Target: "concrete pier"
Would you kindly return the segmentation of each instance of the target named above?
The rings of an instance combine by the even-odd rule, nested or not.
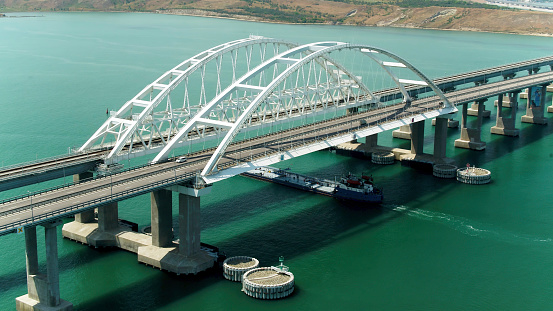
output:
[[[411,129],[410,125],[403,125],[398,129],[393,131],[392,134],[393,137],[396,138],[404,139],[409,140],[411,139]]]
[[[151,192],[151,223],[152,245],[159,247],[166,247],[171,246],[173,237],[172,224],[172,192],[164,189],[162,189]]]
[[[21,311],[33,310],[36,311],[64,311],[73,310],[73,304],[60,298],[57,240],[57,234],[56,227],[62,223],[59,219],[55,221],[44,225],[45,231],[46,269],[46,275],[39,272],[36,230],[36,227],[29,226],[25,228],[26,257],[27,273],[27,282],[28,294],[16,298],[16,310]]]
[[[522,116],[521,122],[545,125],[548,123],[548,119],[544,117],[546,90],[547,85],[543,85],[538,87],[532,87],[528,93],[528,98],[526,108],[526,115]]]
[[[210,184],[200,189],[187,186],[173,186],[167,189],[160,189],[151,193],[152,213],[152,235],[134,232],[127,227],[120,226],[117,221],[117,204],[113,203],[99,208],[98,213],[98,220],[90,223],[80,223],[75,221],[64,225],[63,230],[64,237],[97,247],[112,246],[136,253],[138,261],[154,267],[178,274],[195,274],[212,267],[216,260],[206,252],[200,249],[200,196],[209,193],[211,189]],[[179,193],[179,232],[180,242],[172,241],[172,191]]]
[[[510,136],[519,136],[519,129],[516,129],[515,126],[516,114],[518,106],[517,100],[518,96],[518,92],[509,93],[512,95],[506,97],[510,100],[514,100],[514,102],[511,102],[511,109],[509,118],[504,117],[502,109],[503,108],[504,98],[503,94],[500,94],[497,101],[498,105],[497,106],[496,125],[490,128],[491,134]]]
[[[455,128],[459,127],[459,121],[455,120],[451,118],[448,118],[447,127],[450,128]],[[432,125],[435,126],[436,124],[436,118],[432,119]]]
[[[449,119],[445,118],[439,118],[434,119],[436,120],[434,140],[434,159],[435,163],[439,163],[444,161],[446,157],[446,151],[447,133],[448,123]]]
[[[552,84],[548,86],[547,85],[546,92],[548,92],[553,93],[553,84]],[[552,100],[552,105],[547,107],[547,112],[549,113],[553,113],[553,102]]]
[[[170,246],[166,247],[159,247],[152,245],[143,246],[138,248],[138,261],[162,269],[178,274],[195,274],[210,268],[214,265],[214,258],[210,256],[205,252],[200,249],[200,196],[210,193],[211,187],[199,189],[182,186],[174,186],[168,189],[179,193],[179,244],[174,243]]]
[[[515,92],[511,92],[503,96],[502,105],[502,107],[507,108],[518,107],[518,99],[520,91],[520,90]],[[497,107],[498,105],[499,100],[495,100],[494,102],[494,106]]]
[[[464,148],[474,150],[484,150],[486,146],[486,143],[481,141],[482,113],[478,114],[477,124],[477,128],[467,128],[467,126],[468,104],[463,104],[462,112],[461,131],[461,135],[459,139],[455,140],[454,146],[460,148]],[[479,112],[484,112],[483,111],[484,107],[483,105],[478,105]]]
[[[470,116],[480,116],[480,115],[485,118],[489,118],[491,115],[491,111],[489,110],[485,110],[485,102],[484,100],[480,100],[473,103],[470,108],[467,109],[467,114]],[[482,106],[482,113],[478,112],[480,111],[480,106]]]

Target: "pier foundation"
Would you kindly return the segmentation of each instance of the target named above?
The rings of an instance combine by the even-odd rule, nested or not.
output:
[[[483,114],[479,113],[477,120],[477,128],[467,128],[468,104],[463,104],[462,112],[461,129],[461,135],[459,139],[455,140],[454,146],[460,148],[464,148],[474,150],[484,150],[486,146],[486,143],[481,141],[481,130]],[[482,105],[478,105],[479,112],[483,112],[484,106]]]
[[[455,120],[451,118],[448,118],[447,127],[450,128],[455,128],[459,127],[459,121]],[[435,126],[436,124],[436,118],[432,119],[432,125]]]
[[[46,267],[46,275],[39,272],[36,230],[36,227],[25,227],[26,257],[26,265],[28,294],[16,298],[16,310],[21,311],[66,311],[73,310],[73,304],[60,298],[59,281],[58,253],[57,246],[57,234],[56,227],[62,223],[59,219],[55,221],[44,225],[45,231]]]
[[[411,129],[410,125],[403,125],[398,129],[393,131],[392,134],[393,137],[396,138],[404,139],[409,140],[411,139]]]
[[[167,189],[161,189],[151,193],[152,213],[152,236],[132,231],[127,227],[119,225],[117,219],[117,202],[98,209],[98,220],[90,223],[80,223],[76,221],[63,225],[63,236],[92,246],[114,246],[137,254],[138,261],[154,267],[178,274],[195,274],[212,267],[216,260],[206,252],[200,249],[200,196],[210,192],[211,187],[209,185],[201,189],[191,188],[187,186],[173,186]],[[179,230],[180,242],[173,241],[172,228],[172,191],[179,192]]]
[[[497,101],[498,105],[497,106],[496,125],[490,128],[491,133],[498,135],[512,136],[514,137],[519,135],[519,129],[516,129],[515,126],[516,114],[518,105],[517,100],[518,96],[518,92],[513,92],[509,97],[508,95],[509,100],[513,100],[510,105],[511,109],[509,118],[504,118],[502,109],[504,101],[503,98],[504,98],[503,94],[500,94]]]
[[[544,125],[548,124],[548,119],[544,117],[546,90],[547,85],[542,85],[542,86],[530,88],[528,94],[528,98],[526,106],[526,115],[522,116],[521,122],[528,123]]]
[[[492,115],[490,110],[485,110],[485,101],[483,100],[478,100],[480,101],[475,101],[471,106],[471,107],[467,109],[467,114],[470,116],[475,116],[479,117],[480,115],[484,118],[488,118]],[[482,106],[481,114],[480,111],[480,106]]]
[[[202,189],[198,189],[182,186],[174,186],[169,189],[179,193],[179,241],[177,246],[175,242],[167,247],[158,247],[153,245],[143,246],[138,248],[138,261],[162,269],[179,274],[195,274],[212,267],[214,263],[214,259],[205,252],[200,249],[200,196],[210,193],[211,188],[207,187]]]

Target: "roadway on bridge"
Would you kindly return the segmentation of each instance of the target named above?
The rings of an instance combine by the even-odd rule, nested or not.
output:
[[[197,173],[203,168],[216,148],[212,148],[191,155],[187,163],[169,162],[143,167],[81,183],[5,203],[0,205],[0,235],[8,233],[18,226],[32,223],[35,225],[48,220],[74,214],[110,202],[122,200],[158,189],[192,180]],[[311,124],[234,143],[228,149],[218,165],[220,170],[235,166],[236,164],[250,161],[337,136],[350,135],[354,131],[364,128],[378,126],[394,120],[408,118],[438,109],[443,105],[437,96],[414,100],[408,109],[401,103],[345,116],[326,121]],[[545,84],[553,82],[553,72],[538,74],[452,92],[447,94],[448,99],[457,104],[469,102],[479,98],[485,98],[535,85]]]
[[[2,183],[1,189],[6,190],[36,182],[36,180],[43,181],[59,177],[58,175],[52,174],[51,178],[43,177],[38,179],[37,176],[41,174],[46,174],[51,171],[58,170],[90,162],[97,162],[101,160],[103,156],[109,152],[110,148],[106,150],[100,151],[92,151],[86,154],[77,154],[49,159],[37,163],[35,162],[3,168],[0,172],[0,183]],[[507,77],[522,71],[530,71],[538,69],[544,66],[553,66],[553,56],[540,58],[474,71],[437,79],[432,82],[441,88],[449,88],[468,83],[485,80],[494,77],[502,76]],[[375,94],[384,98],[394,99],[403,96],[398,88],[375,92]],[[427,87],[412,86],[407,88],[409,92],[414,93],[431,90]],[[456,95],[447,92],[447,95],[453,103],[458,104],[462,103],[451,97]],[[15,179],[20,179],[16,182],[7,182]]]

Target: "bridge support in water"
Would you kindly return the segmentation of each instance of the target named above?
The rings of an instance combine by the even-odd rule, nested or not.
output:
[[[463,105],[462,111],[461,130],[461,135],[459,139],[455,140],[454,147],[476,150],[484,150],[486,146],[486,143],[481,141],[481,132],[483,113],[484,105],[478,105],[478,109],[477,128],[467,128],[467,117],[468,103]],[[483,102],[487,99],[482,99],[481,102]]]
[[[395,138],[410,140],[411,138],[411,126],[409,125],[403,125],[398,129],[397,129],[392,132],[392,136]]]
[[[478,100],[471,104],[471,107],[467,109],[467,114],[470,116],[475,116],[479,117],[480,115],[484,118],[490,118],[491,114],[491,110],[485,110],[485,101],[483,100]],[[480,114],[480,106],[482,106],[482,111]]]
[[[64,225],[62,230],[64,237],[95,247],[117,247],[137,254],[139,262],[178,274],[195,274],[213,266],[214,258],[200,249],[200,196],[210,192],[210,186],[198,187],[176,185],[166,189],[159,189],[150,193],[151,207],[151,236],[145,234],[131,231],[128,227],[119,225],[117,202],[113,202],[98,208],[98,220],[94,219],[84,223],[82,217],[78,220]],[[179,192],[179,243],[173,242],[172,217],[172,192]]]
[[[166,190],[159,190],[152,193],[152,244],[138,247],[138,261],[162,269],[179,274],[195,274],[212,267],[215,259],[200,249],[200,196],[210,193],[211,187],[201,189],[185,186],[173,186]],[[172,217],[171,208],[172,204],[171,191],[178,192],[179,196],[179,240],[178,244],[172,241]]]
[[[16,298],[16,310],[21,311],[31,310],[36,311],[40,310],[61,311],[73,310],[73,304],[60,298],[58,258],[57,241],[57,226],[63,223],[60,219],[50,223],[42,225],[45,229],[46,268],[46,274],[40,273],[39,268],[38,259],[37,242],[36,227],[25,227],[26,257],[26,265],[28,294]]]
[[[553,93],[553,84],[549,84],[551,85],[547,86],[546,91],[547,92]],[[547,107],[547,112],[549,113],[553,113],[553,102],[552,100],[552,105]],[[553,68],[552,69],[553,71]]]
[[[509,118],[503,117],[503,104],[505,103],[503,94],[498,95],[497,105],[496,126],[491,127],[490,131],[492,134],[510,136],[519,136],[519,129],[516,129],[515,126],[516,114],[518,106],[517,100],[519,91],[515,91],[510,93],[506,98],[508,98],[509,106],[511,109]]]
[[[546,92],[547,85],[541,85],[533,95],[531,91],[532,88],[528,91],[526,109],[526,115],[522,116],[521,122],[545,125],[548,123],[548,119],[544,117],[545,103]]]

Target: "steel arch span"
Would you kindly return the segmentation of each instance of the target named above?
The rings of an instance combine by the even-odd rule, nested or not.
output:
[[[107,165],[131,157],[156,153],[153,163],[165,161],[176,148],[199,142],[211,141],[217,147],[201,174],[204,178],[217,172],[217,165],[231,143],[251,137],[265,134],[268,127],[292,128],[305,123],[307,115],[315,122],[326,118],[327,114],[334,114],[334,118],[360,109],[371,110],[383,106],[380,96],[383,91],[365,83],[364,77],[355,75],[353,71],[334,59],[332,54],[345,51],[361,57],[360,61],[367,60],[381,71],[383,76],[392,81],[395,92],[402,95],[401,104],[405,112],[413,102],[408,91],[409,87],[429,88],[440,99],[443,108],[448,108],[438,114],[456,110],[434,83],[407,61],[392,53],[372,46],[330,41],[299,45],[280,40],[261,37],[251,37],[226,43],[205,51],[183,62],[163,75],[145,88],[108,119],[82,147],[81,151],[91,149],[98,140],[101,147],[108,135],[115,137],[111,151],[105,160]],[[171,95],[179,84],[185,84],[182,107],[175,108]],[[222,57],[230,58],[230,68],[224,68]],[[245,62],[240,63],[238,53],[245,49]],[[188,97],[193,91],[200,95],[193,101]],[[201,74],[194,81],[190,77],[196,70]],[[254,60],[254,48],[259,48],[260,55]],[[165,109],[154,110],[165,100]],[[210,73],[206,68],[209,63],[215,66]],[[226,70],[228,78],[223,79]]]
[[[301,114],[305,107],[300,105],[290,105],[283,109],[281,104],[286,95],[292,94],[292,103],[309,90],[323,88],[323,93],[327,93],[331,90],[339,90],[338,94],[325,99],[319,97],[318,103],[308,103],[310,113],[315,113],[317,109],[317,104],[330,103],[334,105],[321,105],[323,109],[337,109],[340,101],[347,104],[341,106],[342,109],[377,103],[378,99],[358,78],[350,73],[343,72],[349,79],[345,81],[341,80],[339,76],[335,79],[328,67],[328,54],[333,51],[344,50],[352,50],[357,51],[367,56],[381,66],[396,84],[404,97],[404,102],[409,105],[411,100],[404,86],[411,84],[429,87],[440,97],[445,107],[453,107],[438,88],[425,76],[408,62],[393,54],[384,50],[364,45],[354,45],[341,42],[318,42],[297,47],[277,55],[256,67],[232,84],[198,112],[180,132],[180,137],[187,135],[189,131],[201,125],[208,125],[222,129],[227,129],[226,134],[202,172],[203,176],[211,174],[227,148],[241,130],[246,129],[254,123],[261,123],[269,115],[274,123],[282,111],[284,115],[291,117],[293,107]],[[318,80],[318,84],[311,86],[308,81],[298,89],[293,87],[289,88],[279,86],[286,86],[289,78],[306,75],[302,70],[306,65],[309,69],[317,64],[321,65],[325,70],[328,79]],[[234,108],[240,112],[231,119],[213,119],[214,111],[222,105],[228,105],[229,100],[238,92],[250,92],[249,100],[237,104]],[[268,71],[274,71],[277,64],[285,64],[286,68],[265,85],[253,84],[254,79]],[[389,67],[404,68],[418,76],[420,80],[401,79],[391,71]],[[163,160],[171,149],[169,143],[155,158],[153,162]],[[382,61],[376,54],[383,54],[397,61],[395,62]],[[302,79],[293,78],[292,84],[297,83]],[[299,95],[297,91],[305,91]],[[336,83],[332,86],[331,79]]]
[[[138,156],[154,153],[158,149],[171,141],[173,135],[204,105],[211,99],[208,94],[206,82],[206,68],[208,64],[215,63],[217,79],[212,82],[216,96],[222,89],[221,81],[222,59],[225,55],[230,57],[232,76],[232,81],[236,80],[236,75],[240,73],[238,54],[239,49],[245,50],[244,68],[249,71],[253,61],[254,47],[258,47],[260,52],[257,62],[263,62],[267,54],[267,49],[273,49],[273,54],[278,54],[281,50],[296,46],[297,44],[281,40],[256,36],[250,36],[249,38],[232,41],[211,48],[195,55],[166,72],[128,101],[117,112],[112,112],[110,116],[98,130],[80,147],[79,152],[95,148],[110,147],[112,148],[105,161],[109,164],[117,162],[123,158]],[[189,84],[188,80],[196,71],[200,71],[199,100],[193,101],[190,97]],[[184,85],[183,96],[183,104],[179,105],[171,100],[171,93],[180,85]],[[165,101],[166,105],[160,109],[154,110]],[[111,136],[115,141],[107,141]]]

